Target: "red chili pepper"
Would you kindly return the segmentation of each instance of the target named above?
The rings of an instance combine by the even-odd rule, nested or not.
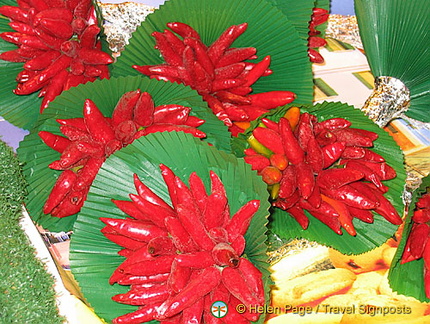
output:
[[[115,135],[113,130],[111,126],[110,126],[101,112],[94,102],[87,98],[84,103],[84,107],[83,111],[84,119],[86,126],[91,135],[94,140],[105,144],[111,140],[115,139]]]
[[[78,177],[73,187],[75,191],[76,190],[80,190],[89,189],[93,181],[97,175],[99,170],[104,162],[106,158],[90,158],[83,167],[78,172]]]
[[[191,38],[200,39],[200,37],[199,33],[190,26],[184,23],[180,22],[169,22],[171,23],[167,23],[167,27],[169,27],[172,31],[176,33],[183,38],[189,37]]]
[[[349,128],[352,124],[351,122],[343,118],[332,118],[319,122],[317,128],[321,127],[328,130],[333,130],[338,129]]]
[[[360,220],[367,223],[373,223],[374,219],[373,214],[371,210],[355,208],[351,206],[348,206],[348,209],[351,215],[352,216],[359,219]]]
[[[286,210],[292,207],[298,203],[300,199],[300,194],[299,196],[298,190],[294,190],[292,194],[290,196],[286,197],[282,197],[278,196],[279,198],[272,203],[274,207],[275,206],[278,207],[284,210]]]
[[[223,55],[216,64],[217,69],[218,68],[230,65],[235,63],[242,62],[248,59],[249,59],[256,54],[257,50],[256,48],[252,47],[246,47],[242,48],[231,48],[226,50]]]
[[[207,50],[206,46],[202,43],[200,39],[192,37],[185,37],[184,39],[184,43],[192,48],[195,54],[196,59],[203,68],[208,74],[211,79],[214,77],[214,66],[207,52]]]
[[[326,202],[332,206],[337,212],[339,216],[338,215],[338,219],[341,225],[347,232],[349,234],[352,236],[356,236],[356,231],[352,221],[352,217],[346,205],[342,202],[336,199],[333,199],[322,194],[321,193],[322,200]]]
[[[165,220],[165,225],[175,245],[180,251],[184,253],[197,251],[197,247],[190,235],[184,227],[179,219],[174,217],[167,217]]]
[[[201,219],[201,215],[196,204],[195,203],[191,193],[184,183],[176,176],[176,184],[177,204],[176,209],[177,215],[179,219],[190,234],[193,239],[203,250],[210,251],[215,245],[213,241],[210,237]]]
[[[285,210],[290,214],[294,217],[294,218],[305,231],[307,229],[309,224],[309,220],[305,213],[304,213],[303,209],[296,205],[295,205]]]
[[[380,162],[362,161],[361,163],[374,172],[379,176],[381,180],[389,180],[395,178],[397,175],[395,170],[385,162]]]
[[[94,48],[96,45],[97,41],[97,37],[100,32],[100,28],[97,25],[93,24],[94,25],[89,25],[84,29],[82,33],[79,37],[79,42],[82,48],[83,47],[90,48]]]
[[[119,234],[136,240],[144,242],[148,242],[154,238],[161,236],[166,236],[167,232],[157,226],[137,220],[129,219],[118,219],[101,217],[100,220]]]
[[[309,164],[305,163],[307,162],[303,162],[296,165],[297,187],[301,196],[305,199],[308,199],[311,195],[314,189],[315,185],[315,180],[314,175],[312,169]]]
[[[141,135],[144,136],[153,133],[166,131],[168,132],[175,131],[187,133],[193,135],[194,137],[201,138],[205,138],[206,134],[202,131],[198,129],[191,127],[183,125],[160,124],[159,124],[155,125],[151,125],[147,127],[143,130],[142,131]]]
[[[78,56],[82,61],[85,64],[95,65],[100,64],[110,64],[114,62],[111,56],[107,53],[97,49],[84,48],[80,48],[82,49],[78,52]]]
[[[46,145],[60,153],[64,152],[65,149],[70,145],[71,141],[68,139],[64,137],[57,135],[51,133],[46,131],[40,131],[38,134],[39,136]]]
[[[354,169],[350,168],[335,168],[331,169],[322,170],[318,175],[317,180],[319,186],[324,189],[336,189],[341,187],[347,184],[360,180],[365,176],[361,171]]]
[[[312,48],[322,47],[326,45],[327,43],[327,42],[324,38],[315,36],[312,36],[308,37],[308,46]]]
[[[231,295],[229,305],[229,310],[226,316],[222,318],[225,323],[245,324],[251,322],[256,322],[261,315],[257,312],[251,312],[251,307],[245,307],[242,314],[243,303],[237,298]],[[241,309],[241,314],[235,309]],[[257,305],[260,306],[262,305]]]
[[[347,184],[335,189],[322,189],[322,193],[323,193],[331,198],[339,200],[348,205],[354,207],[362,209],[374,209],[378,207],[377,201],[372,197],[368,197],[367,191],[363,193],[355,187],[349,184]]]
[[[0,14],[1,14],[13,20],[26,23],[27,22],[28,22],[29,15],[28,17],[28,11],[20,8],[18,7],[5,5],[0,7]]]
[[[297,186],[296,177],[296,173],[295,166],[291,164],[287,166],[287,168],[283,171],[283,175],[280,184],[279,197],[283,198],[287,198],[291,196],[296,190]]]
[[[56,51],[47,51],[43,53],[43,54],[28,61],[24,64],[24,68],[28,70],[34,70],[34,71],[46,69],[50,64],[51,65],[53,61],[57,59],[61,54],[60,52]]]
[[[210,229],[212,228],[221,226],[226,216],[224,216],[227,211],[228,214],[228,209],[227,198],[225,195],[218,193],[213,193],[207,197],[206,202],[206,208],[202,212],[203,216],[203,220],[206,228]]]
[[[324,57],[317,51],[315,49],[309,48],[308,51],[308,55],[312,63],[323,63],[324,61]]]
[[[127,304],[132,305],[144,305],[161,302],[165,300],[169,296],[170,292],[166,286],[167,285],[155,285],[155,286],[142,289],[133,289],[123,294],[119,294],[112,297],[112,301],[113,300],[119,303]]]
[[[15,94],[20,95],[26,95],[34,92],[39,90],[53,77],[68,66],[70,62],[71,58],[63,55],[57,59],[48,67],[44,70],[30,78],[27,82],[19,85],[14,91]]]
[[[71,122],[69,126],[69,124],[65,124],[59,127],[60,131],[60,132],[72,141],[85,141],[90,142],[91,140],[90,135],[86,129],[84,130],[81,129],[70,125],[72,124]]]
[[[287,158],[292,164],[296,165],[304,161],[305,155],[297,140],[292,131],[289,121],[282,117],[279,121],[279,128],[284,147],[284,151]]]
[[[260,206],[260,200],[251,200],[241,207],[231,218],[225,227],[229,235],[230,241],[233,241],[236,237],[241,235],[244,236],[249,226],[254,215],[258,210]]]
[[[154,275],[161,273],[166,273],[170,271],[173,261],[175,257],[174,255],[161,255],[163,256],[158,256],[152,259],[142,261],[132,265],[123,268],[125,274],[131,274],[143,276]]]
[[[171,31],[167,29],[165,29],[164,32],[165,37],[175,51],[181,55],[182,55],[185,48],[185,46],[184,41],[179,38],[176,34]]]
[[[341,224],[339,220],[339,215],[336,211],[330,215],[330,212],[333,211],[333,207],[324,201],[323,202],[320,207],[321,208],[315,209],[307,209],[311,215],[326,225],[332,230],[339,235],[342,235],[343,233],[341,229]]]
[[[58,178],[49,195],[48,198],[43,207],[43,212],[48,215],[54,208],[60,204],[60,203],[66,196],[70,191],[77,177],[73,171],[69,170],[64,170]]]
[[[6,52],[0,53],[0,59],[6,61],[18,63],[27,62],[27,58],[21,56],[17,50],[12,50]]]
[[[430,208],[430,193],[425,193],[419,198],[416,204],[417,207],[420,208]]]
[[[246,111],[241,108],[243,107],[226,102],[224,102],[223,105],[224,110],[229,116],[232,121],[243,122],[244,122],[249,120],[249,116],[246,112]]]
[[[190,277],[193,271],[190,267],[183,266],[179,264],[177,260],[175,259],[172,264],[171,270],[167,281],[167,284],[172,293],[178,293],[186,286],[190,279]]]
[[[136,219],[141,220],[149,220],[148,216],[140,211],[137,207],[134,202],[130,201],[126,201],[116,200],[112,199],[112,202],[122,211],[126,214]]]
[[[232,92],[224,90],[220,91],[216,91],[215,96],[219,99],[224,102],[227,102],[235,104],[244,105],[250,104],[251,101],[248,97],[236,94]]]
[[[134,174],[133,177],[134,184],[137,192],[140,197],[155,205],[165,208],[172,211],[173,214],[173,212],[172,208],[162,199],[156,194],[140,180],[137,174]]]
[[[47,18],[44,18],[40,19],[39,24],[43,29],[45,31],[52,35],[61,39],[69,39],[73,34],[73,30],[71,24],[62,19]]]
[[[342,129],[335,129],[331,131],[336,137],[338,141],[343,142],[345,142],[346,146],[351,146],[372,147],[373,145],[373,141],[371,138],[364,135],[359,131],[357,129],[349,128],[344,128]]]
[[[177,252],[177,249],[173,241],[170,237],[164,236],[160,236],[152,239],[148,242],[148,244],[147,248],[149,253],[154,256],[170,254],[173,254]]]
[[[177,125],[183,124],[186,121],[191,110],[191,108],[180,105],[172,104],[168,104],[155,107],[154,116],[154,123],[169,123]]]
[[[295,93],[288,91],[270,91],[266,92],[248,95],[251,100],[251,104],[257,106],[267,109],[270,109],[286,105],[292,102],[296,97]]]
[[[318,173],[321,172],[324,166],[324,161],[323,152],[321,148],[315,138],[314,136],[310,137],[307,143],[307,151],[305,160],[307,164],[311,166],[311,168],[314,173]]]
[[[214,43],[212,43],[208,49],[208,54],[211,60],[214,64],[218,64],[217,63],[224,53],[240,35],[244,33],[248,27],[248,23],[243,23],[239,25],[233,25],[226,29]]]
[[[238,268],[242,275],[245,280],[251,288],[259,301],[259,305],[263,305],[265,302],[265,291],[263,283],[262,273],[260,271],[250,260],[243,258],[242,257]]]
[[[386,197],[384,197],[383,193],[371,184],[365,183],[362,184],[365,185],[369,188],[371,193],[373,193],[373,197],[379,202],[379,204],[375,209],[375,211],[381,215],[390,222],[395,225],[399,225],[403,223],[402,219],[399,215],[397,211],[391,203]]]
[[[125,285],[144,284],[153,284],[162,283],[166,282],[170,275],[170,273],[163,273],[165,274],[160,274],[148,276],[124,275],[121,279],[120,278],[117,282],[121,285]]]
[[[204,310],[204,298],[199,299],[199,300],[189,307],[183,310],[182,315],[182,323],[200,323],[202,319],[202,317]]]
[[[231,247],[235,250],[238,255],[242,255],[246,246],[246,241],[244,237],[242,236],[237,236],[231,243]]]
[[[312,119],[310,114],[308,113],[302,113],[300,116],[296,129],[294,133],[300,145],[304,151],[307,151],[307,147],[309,139],[313,137],[314,137],[313,130]]]
[[[382,183],[382,180],[377,173],[376,173],[371,169],[367,167],[363,161],[349,160],[345,162],[346,169],[350,169],[357,170],[363,173],[364,175],[364,179],[373,183],[381,192],[385,192],[389,189]]]
[[[214,267],[208,267],[192,279],[190,281],[186,287],[176,295],[171,297],[158,308],[158,313],[155,319],[162,320],[175,315],[197,302],[211,291],[220,283],[221,279],[220,271]]]
[[[279,133],[269,128],[260,127],[256,127],[253,132],[253,134],[258,141],[263,145],[275,153],[282,154],[284,154],[284,149],[283,145],[282,140],[279,135]]]
[[[238,268],[224,267],[221,273],[223,283],[228,290],[232,295],[238,299],[248,308],[256,305],[260,305],[260,300],[255,294],[253,290],[254,288],[250,286],[243,276],[243,273]]]
[[[192,172],[190,175],[189,180],[189,187],[195,201],[201,212],[205,212],[204,211],[206,207],[206,201],[208,197],[205,186],[202,180],[197,174],[196,172]]]
[[[155,48],[159,50],[165,62],[171,65],[176,66],[181,66],[183,63],[182,56],[173,49],[171,45],[168,41],[163,33],[155,31],[151,34],[155,39],[156,44]]]
[[[139,307],[139,309],[133,312],[125,314],[113,319],[112,322],[114,324],[138,324],[147,322],[153,320],[154,317],[157,311],[158,305],[159,304],[150,304],[143,306]]]
[[[225,112],[222,105],[221,101],[214,97],[210,95],[205,95],[204,97],[203,95],[203,100],[207,102],[209,107],[210,107],[215,115],[216,116],[222,121],[223,121],[226,126],[232,126],[233,124],[229,117]]]
[[[175,260],[179,266],[184,267],[186,267],[194,269],[204,269],[209,267],[213,265],[214,264],[214,260],[213,255],[210,251],[197,251],[199,252],[188,253],[184,253],[176,255]]]
[[[81,209],[86,198],[87,191],[73,191],[68,193],[66,197],[51,211],[51,216],[61,218],[69,216],[78,213]]]
[[[152,203],[142,198],[138,195],[130,194],[131,199],[142,213],[146,214],[149,219],[155,224],[161,228],[164,228],[164,219],[167,217],[175,217],[175,214],[171,208],[165,208],[161,206]]]
[[[260,77],[262,77],[265,72],[269,67],[271,62],[271,56],[269,55],[265,57],[264,57],[262,61],[253,66],[251,70],[245,74],[244,78],[248,81],[243,85],[246,86],[250,86],[254,84]]]
[[[64,89],[64,85],[68,77],[68,72],[67,70],[63,70],[51,79],[51,81],[47,87],[46,92],[44,93],[42,102],[40,108],[40,112],[43,112],[56,97],[62,93]]]
[[[139,125],[144,127],[152,124],[153,122],[153,115],[155,110],[155,106],[152,98],[150,94],[146,92],[142,92],[137,102],[133,112],[133,120]]]
[[[74,19],[73,14],[69,9],[63,8],[56,8],[52,7],[45,10],[39,12],[34,16],[33,23],[36,27],[40,22],[40,20],[45,18],[50,19],[61,19],[69,23],[70,24],[73,20]]]

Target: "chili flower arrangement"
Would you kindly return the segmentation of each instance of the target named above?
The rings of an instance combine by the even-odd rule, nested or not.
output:
[[[306,112],[300,113],[299,107],[291,107],[277,123],[264,117],[247,139],[250,146],[245,152],[245,160],[259,173],[270,188],[274,206],[287,211],[305,229],[309,226],[309,220],[304,210],[324,223],[338,234],[342,234],[342,228],[355,237],[356,232],[352,222],[353,216],[367,223],[373,222],[372,210],[380,214],[392,224],[400,225],[402,220],[395,208],[383,195],[389,190],[382,181],[396,178],[396,171],[385,162],[384,158],[371,150],[373,143],[378,137],[377,133],[351,127],[351,122],[343,118],[332,118],[319,122],[316,116]]]
[[[215,172],[210,171],[211,189],[209,195],[200,177],[194,171],[189,178],[189,187],[166,166],[161,163],[160,168],[170,196],[171,205],[164,201],[142,182],[136,174],[133,179],[137,194],[130,194],[131,201],[113,200],[116,206],[131,217],[126,219],[100,218],[106,226],[101,230],[107,238],[124,248],[118,253],[126,258],[118,267],[110,278],[110,283],[130,286],[130,290],[126,293],[113,296],[113,300],[121,303],[140,306],[138,310],[121,316],[113,320],[114,323],[140,323],[155,319],[163,323],[182,323],[191,321],[212,323],[215,319],[209,312],[209,306],[219,299],[227,302],[231,309],[225,320],[229,322],[237,321],[241,323],[258,320],[259,315],[250,313],[240,314],[234,311],[234,304],[257,305],[265,305],[265,295],[261,272],[247,259],[243,257],[246,242],[244,237],[253,216],[260,206],[259,200],[250,200],[231,216],[228,201],[223,183]]]
[[[196,128],[206,122],[199,118],[189,115],[191,108],[174,104],[155,106],[153,99],[149,93],[138,90],[125,93],[119,100],[113,111],[111,118],[103,116],[92,100],[88,99],[84,102],[83,113],[83,118],[60,119],[56,120],[60,125],[60,130],[63,136],[40,130],[39,135],[44,143],[61,154],[60,159],[51,163],[48,167],[55,170],[63,171],[57,180],[43,208],[44,214],[50,214],[55,217],[66,217],[78,213],[84,203],[87,193],[103,162],[112,154],[140,137],[154,132],[165,131],[183,131],[199,138],[206,137],[205,133]]]
[[[16,77],[17,86],[13,93],[20,96],[38,92],[43,99],[40,107],[40,111],[44,110],[55,97],[71,87],[100,78],[109,78],[108,64],[114,63],[112,57],[101,49],[102,45],[99,38],[100,30],[94,8],[91,0],[55,0],[48,3],[42,0],[34,1],[24,1],[18,1],[18,6],[0,6],[0,13],[12,20],[9,24],[14,31],[1,33],[0,38],[15,45],[19,48],[0,54],[0,59],[12,62],[24,63],[22,72]]]
[[[295,98],[295,94],[290,91],[271,91],[264,93],[252,94],[252,85],[260,78],[271,74],[270,66],[271,56],[267,56],[257,63],[248,61],[256,58],[257,49],[253,47],[234,48],[230,47],[236,39],[246,31],[248,24],[233,25],[226,29],[211,45],[207,46],[202,42],[199,34],[189,25],[179,22],[167,23],[168,28],[162,32],[153,32],[152,36],[156,39],[156,49],[160,51],[165,63],[158,65],[152,65],[132,66],[138,71],[155,79],[186,84],[196,90],[208,104],[215,115],[229,127],[233,135],[243,131],[248,126],[250,122],[271,109],[291,103]]]

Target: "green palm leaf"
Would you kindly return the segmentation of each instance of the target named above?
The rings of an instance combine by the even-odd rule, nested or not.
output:
[[[430,302],[430,299],[426,297],[424,286],[424,274],[423,272],[424,262],[422,258],[414,261],[408,262],[404,264],[400,264],[401,259],[406,243],[408,237],[413,224],[411,219],[415,208],[415,204],[421,195],[427,192],[428,188],[430,188],[430,177],[429,175],[422,179],[420,187],[413,192],[411,203],[409,206],[409,212],[405,220],[405,224],[402,233],[402,238],[392,262],[388,277],[391,288],[398,293],[404,295],[413,297],[423,302]]]
[[[170,204],[168,192],[160,173],[159,164],[163,163],[172,169],[174,173],[187,183],[189,175],[195,171],[203,180],[207,188],[209,188],[209,170],[213,170],[219,175],[225,186],[232,214],[250,199],[260,199],[261,205],[245,237],[247,242],[245,254],[264,274],[264,278],[268,278],[265,236],[269,204],[266,186],[244,161],[208,145],[187,134],[176,132],[169,133],[163,132],[142,137],[127,147],[109,157],[100,171],[92,186],[85,204],[76,221],[70,251],[71,266],[74,276],[78,282],[87,301],[95,310],[98,315],[107,320],[136,309],[135,307],[114,303],[110,296],[125,292],[127,287],[115,285],[109,287],[108,280],[113,271],[124,260],[116,253],[120,248],[114,243],[108,240],[100,231],[104,225],[98,217],[107,217],[124,218],[124,214],[112,203],[111,199],[129,200],[128,193],[135,193],[132,177],[135,172],[149,188]]]
[[[253,87],[255,93],[277,90],[288,90],[296,93],[297,97],[296,101],[301,103],[311,101],[313,97],[312,73],[310,64],[307,54],[307,42],[300,38],[292,24],[283,13],[265,1],[239,0],[228,1],[218,0],[170,0],[161,5],[159,9],[147,16],[145,20],[133,34],[128,44],[116,63],[114,63],[112,72],[114,76],[133,75],[139,74],[131,65],[148,65],[161,64],[163,61],[158,51],[154,49],[155,41],[151,35],[152,31],[163,31],[166,27],[166,23],[177,21],[188,24],[198,31],[204,43],[209,45],[226,29],[232,25],[248,22],[248,30],[234,42],[233,47],[256,47],[259,59],[271,54],[272,62],[270,67],[273,71],[272,75],[260,79]]]
[[[387,241],[396,231],[397,226],[391,224],[378,214],[374,214],[374,223],[368,224],[355,219],[353,222],[358,234],[354,237],[345,233],[341,236],[335,233],[320,221],[308,214],[310,222],[308,229],[304,230],[287,212],[274,207],[271,213],[271,221],[269,225],[269,229],[283,239],[287,241],[294,238],[304,238],[336,249],[345,254],[356,254],[363,253],[376,247]],[[306,105],[299,106],[303,111],[307,111],[318,117],[318,121],[337,117],[341,117],[353,122],[351,127],[368,130],[376,133],[380,136],[374,143],[373,151],[383,156],[388,164],[397,172],[397,178],[383,182],[391,189],[385,194],[401,216],[404,209],[402,197],[406,175],[403,163],[404,158],[401,150],[388,133],[378,127],[359,110],[346,104],[337,102],[325,102],[314,106]],[[246,140],[247,136],[259,122],[255,121],[247,132],[235,139],[232,144],[237,156],[244,156],[243,150],[248,146]],[[265,115],[271,119],[278,121],[292,104]]]
[[[409,109],[405,114],[410,117],[425,122],[430,122],[429,110],[430,98],[430,66],[429,53],[430,33],[428,27],[430,8],[430,2],[418,0],[405,1],[401,0],[356,0],[355,8],[359,30],[365,52],[372,72],[375,77],[388,76],[401,80],[409,90],[411,99]]]
[[[120,97],[126,92],[138,89],[149,92],[157,105],[174,103],[192,107],[192,114],[207,121],[199,128],[207,134],[207,141],[222,150],[230,151],[230,134],[227,129],[212,113],[194,90],[182,85],[162,82],[138,76],[114,78],[108,80],[100,80],[70,89],[57,97],[38,119],[34,129],[25,138],[18,149],[19,158],[25,163],[24,173],[29,184],[29,193],[26,204],[30,215],[35,222],[53,231],[71,230],[77,215],[60,219],[43,214],[42,207],[61,171],[49,169],[48,165],[61,155],[44,144],[38,136],[38,132],[44,130],[60,135],[59,126],[55,119],[62,119],[82,117],[84,101],[88,98],[94,101],[97,106],[105,116],[110,117],[115,106]]]

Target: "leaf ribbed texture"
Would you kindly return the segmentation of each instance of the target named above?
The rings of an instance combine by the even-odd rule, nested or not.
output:
[[[402,81],[411,92],[411,103],[406,115],[424,122],[430,122],[429,106],[430,102],[430,50],[428,45],[430,41],[430,32],[428,26],[430,15],[430,2],[419,0],[356,0],[355,8],[359,30],[365,52],[372,72],[374,76],[389,76],[394,77]]]

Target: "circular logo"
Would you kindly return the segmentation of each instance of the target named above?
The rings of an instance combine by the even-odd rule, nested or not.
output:
[[[228,309],[228,308],[227,304],[222,301],[215,301],[211,306],[210,311],[213,316],[217,318],[221,318],[227,315]]]

